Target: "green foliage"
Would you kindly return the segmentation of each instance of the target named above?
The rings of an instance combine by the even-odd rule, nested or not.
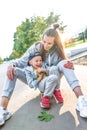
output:
[[[3,60],[0,56],[0,64],[3,63]]]
[[[38,117],[39,122],[40,121],[44,121],[47,122],[53,119],[55,117],[51,114],[49,114],[45,111],[41,112],[41,113]]]
[[[17,52],[18,53],[20,54],[18,55],[22,55],[27,49],[28,48],[37,41],[39,41],[41,39],[41,35],[45,27],[46,26],[44,22],[44,18],[42,17],[32,17],[30,20],[28,19],[27,18],[25,22],[21,22],[23,23],[18,27],[17,26],[17,30],[14,34],[14,44],[13,51]]]
[[[47,27],[54,23],[61,21],[60,20],[60,15],[56,15],[52,12],[51,11],[46,20]]]
[[[76,41],[66,45],[65,48],[68,48],[73,47],[79,44],[83,44],[83,41],[82,40],[78,40]]]
[[[20,57],[22,55],[20,53],[14,50],[9,57],[10,59],[14,59]]]
[[[83,43],[86,42],[87,38],[87,28],[85,28],[85,30],[77,35],[80,35],[78,36],[78,40],[82,40]]]
[[[13,51],[11,55],[10,54],[10,58],[17,58],[21,56],[29,47],[37,41],[40,41],[42,39],[42,35],[44,31],[47,27],[53,23],[57,22],[61,23],[61,27],[59,27],[63,29],[62,30],[66,27],[64,25],[63,27],[63,22],[60,22],[60,15],[55,15],[52,11],[47,18],[38,16],[37,17],[33,16],[29,19],[27,19],[24,21],[23,21],[21,25],[20,25],[16,28],[16,32],[14,34],[14,42]]]
[[[85,30],[85,37],[87,40],[87,27]]]
[[[5,59],[4,57],[4,61],[8,61],[11,60],[10,57],[6,57]]]

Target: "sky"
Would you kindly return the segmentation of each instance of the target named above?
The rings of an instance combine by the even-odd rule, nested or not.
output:
[[[63,21],[64,25],[67,25],[67,30],[68,34],[74,34],[78,31],[83,31],[84,29],[87,25],[87,15],[86,17],[87,7],[86,0],[0,0],[0,57],[3,58],[7,57],[11,54],[13,47],[14,42],[13,41],[13,36],[16,31],[17,26],[21,25],[22,22],[25,21],[26,18],[29,18],[35,15],[38,16],[42,16],[46,17],[48,16],[50,12],[54,12],[54,14],[56,14],[61,15],[60,20]]]

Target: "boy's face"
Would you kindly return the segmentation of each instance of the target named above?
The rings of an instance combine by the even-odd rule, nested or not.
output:
[[[32,58],[29,62],[30,66],[31,65],[36,69],[40,67],[42,67],[42,57],[40,56],[36,56]]]

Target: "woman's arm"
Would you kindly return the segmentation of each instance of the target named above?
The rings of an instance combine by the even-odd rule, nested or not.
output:
[[[41,50],[40,47],[41,47],[40,44],[35,45],[34,43],[32,46],[28,48],[28,49],[23,55],[23,56],[18,59],[11,62],[11,64],[14,64],[14,66],[22,68],[26,67],[28,64],[29,57],[31,53],[33,54],[40,51]]]

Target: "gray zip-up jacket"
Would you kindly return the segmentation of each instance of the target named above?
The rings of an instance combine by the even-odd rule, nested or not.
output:
[[[25,71],[27,82],[29,86],[30,87],[36,89],[38,86],[37,78],[37,74],[33,67],[31,66],[27,66],[25,69]]]
[[[38,79],[38,77],[36,72],[32,66],[27,66],[25,69],[25,71],[27,82],[29,86],[30,87],[35,89],[35,91],[38,87],[37,77]],[[45,68],[45,66],[43,62],[42,68]]]
[[[29,59],[30,53],[33,53],[40,52],[40,46],[41,48],[40,44],[34,45],[36,44],[33,45],[26,51],[22,57],[18,59],[13,61],[13,64],[17,67],[23,68],[27,66],[28,65],[28,61]],[[44,63],[45,61],[45,65],[48,67],[51,67],[52,65],[56,66],[61,60],[61,58],[60,58],[56,49],[56,46],[53,46],[50,51],[46,53],[46,57]]]

